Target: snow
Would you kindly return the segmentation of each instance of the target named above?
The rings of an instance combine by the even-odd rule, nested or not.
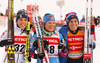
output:
[[[100,58],[99,60],[100,56],[100,37],[99,39],[100,35],[100,32],[99,34],[100,30],[100,27],[95,27],[96,39],[96,47],[93,52],[93,63],[100,63]],[[0,47],[0,62],[2,59],[4,51],[4,47]],[[2,32],[7,29],[6,26],[0,26],[0,36]],[[35,61],[33,58],[31,63],[36,63],[36,59]]]
[[[95,29],[96,37],[96,49],[94,49],[93,54],[94,54],[93,57],[93,63],[100,63],[100,32],[99,34],[100,30],[100,27],[96,27]]]

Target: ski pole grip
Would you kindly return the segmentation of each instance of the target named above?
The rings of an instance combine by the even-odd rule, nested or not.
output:
[[[30,24],[29,20],[26,28],[29,32],[30,28]]]

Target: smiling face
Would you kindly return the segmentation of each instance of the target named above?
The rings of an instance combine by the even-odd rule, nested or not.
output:
[[[20,18],[20,20],[19,18],[17,22],[16,22],[20,28],[24,30],[27,25],[28,20],[25,18]]]
[[[56,26],[55,21],[49,21],[45,23],[44,26],[46,31],[49,32],[53,32],[53,30],[54,30]]]
[[[75,31],[78,27],[78,20],[74,18],[70,20],[68,25],[71,31]]]

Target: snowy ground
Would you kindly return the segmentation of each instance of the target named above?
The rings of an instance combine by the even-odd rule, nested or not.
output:
[[[93,59],[93,63],[100,63],[100,32],[99,34],[100,30],[100,27],[96,27],[95,29],[96,33],[96,49],[94,51]],[[4,51],[4,47],[1,48],[0,46],[0,62],[2,59]],[[7,29],[6,26],[0,26],[0,36],[2,32],[6,29]],[[31,63],[36,63],[36,60],[33,60],[33,58]]]
[[[95,32],[96,30],[96,48],[93,53],[94,54],[93,57],[93,63],[100,63],[100,32],[99,34],[100,30],[100,27],[96,27]]]

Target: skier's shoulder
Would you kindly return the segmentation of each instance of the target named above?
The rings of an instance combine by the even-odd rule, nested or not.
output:
[[[78,27],[78,31],[81,31],[79,32],[84,33],[84,29],[85,31],[84,27]]]
[[[60,32],[62,36],[67,38],[67,35],[69,27],[66,25],[65,25],[58,31]]]
[[[14,32],[21,31],[21,29],[19,27],[15,26],[14,28]]]
[[[62,26],[62,27],[59,31],[60,33],[67,32],[69,27],[66,25]]]
[[[8,30],[5,30],[4,33],[3,31],[1,36],[5,35],[6,33],[7,35]]]

